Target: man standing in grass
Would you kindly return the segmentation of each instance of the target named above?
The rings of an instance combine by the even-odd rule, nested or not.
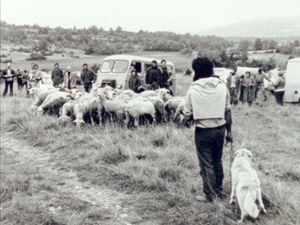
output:
[[[212,202],[217,197],[224,198],[222,185],[223,185],[223,176],[222,156],[225,134],[225,128],[227,131],[227,141],[232,142],[231,131],[231,115],[229,94],[225,83],[220,79],[214,75],[212,62],[207,57],[198,57],[192,61],[192,66],[195,73],[194,77],[194,81],[188,90],[184,110],[184,114],[187,116],[192,116],[195,122],[195,143],[201,171],[200,173],[203,183],[204,198],[198,196],[198,200],[208,202]]]
[[[81,79],[83,83],[85,92],[89,93],[92,88],[92,84],[95,82],[96,78],[96,77],[93,71],[89,70],[88,66],[89,65],[85,63],[84,65],[83,63],[83,69],[81,73]]]
[[[11,69],[11,63],[8,63],[7,65],[7,69],[4,69],[2,72],[2,74],[5,80],[5,86],[3,94],[3,96],[6,96],[9,88],[10,90],[10,91],[9,95],[12,96],[13,94],[13,86],[15,73],[14,70]]]
[[[53,86],[55,87],[59,87],[58,86],[63,83],[64,79],[63,71],[59,68],[59,63],[55,63],[54,66],[54,70],[52,71],[52,75],[51,77],[53,82]]]

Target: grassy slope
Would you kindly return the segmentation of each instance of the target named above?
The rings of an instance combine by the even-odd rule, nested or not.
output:
[[[58,126],[56,118],[46,116],[36,117],[29,110],[31,99],[19,97],[1,99],[1,130],[12,132],[17,139],[23,140],[27,144],[49,155],[47,163],[62,171],[74,171],[77,175],[80,182],[88,183],[90,187],[104,187],[129,195],[122,202],[121,207],[131,206],[141,218],[138,223],[150,221],[150,224],[235,224],[237,217],[237,212],[235,208],[228,205],[227,201],[204,205],[194,200],[195,195],[201,194],[201,184],[193,139],[193,129],[178,129],[170,125],[158,126],[154,128],[141,127],[135,130],[128,130],[117,127],[94,128],[89,126],[79,130],[72,126],[63,128]],[[298,106],[288,105],[283,108],[275,106],[271,100],[266,104],[250,108],[244,104],[233,108],[235,148],[244,146],[250,149],[254,154],[254,162],[261,178],[263,192],[272,202],[266,201],[268,213],[265,217],[263,214],[255,224],[297,224],[300,220],[299,213],[300,191],[298,187],[300,178],[299,157],[300,110]],[[97,206],[92,206],[70,194],[57,191],[57,183],[29,164],[23,165],[15,162],[13,158],[6,154],[1,154],[1,217],[5,224],[34,224],[101,224],[107,220],[106,216],[110,213]],[[225,191],[230,193],[228,170],[229,147],[224,147]],[[48,210],[52,207],[59,207],[63,208],[64,213]],[[181,78],[187,86],[188,81]]]

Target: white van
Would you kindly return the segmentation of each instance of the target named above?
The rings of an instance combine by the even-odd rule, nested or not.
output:
[[[158,59],[148,58],[138,56],[130,55],[113,55],[107,57],[103,59],[102,63],[97,75],[97,79],[96,84],[100,86],[110,85],[114,88],[118,87],[122,89],[128,89],[128,82],[130,77],[130,73],[131,69],[133,69],[132,65],[135,64],[135,68],[142,82],[142,85],[145,86],[145,81],[146,73],[151,64],[152,61],[155,60],[158,62],[158,66],[160,66],[160,61],[162,61]],[[172,73],[171,78],[171,84],[170,88],[174,94],[176,91],[176,85],[175,68],[173,63],[167,61],[168,71]]]
[[[288,61],[287,68],[285,75],[286,82],[284,100],[285,102],[289,102],[293,103],[298,102],[300,103],[300,58],[295,58]]]

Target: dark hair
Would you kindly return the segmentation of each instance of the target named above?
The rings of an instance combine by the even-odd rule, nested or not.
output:
[[[196,57],[192,62],[192,67],[195,72],[195,74],[193,80],[195,81],[201,78],[206,78],[212,76],[214,72],[213,71],[213,63],[206,57]]]
[[[59,66],[59,63],[57,62],[53,65],[56,66],[56,65]]]
[[[258,73],[262,73],[263,70],[260,68],[258,69]]]
[[[246,71],[245,73],[247,76],[247,74],[251,75],[251,72],[250,71]]]
[[[166,61],[167,60],[163,59],[161,61],[161,65],[164,61],[166,64]]]
[[[156,60],[152,60],[152,64],[153,63],[157,64],[157,61]]]
[[[82,66],[82,67],[87,66],[89,65],[86,63],[85,62]]]

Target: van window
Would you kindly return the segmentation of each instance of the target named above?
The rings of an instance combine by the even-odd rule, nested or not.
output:
[[[128,68],[129,62],[125,60],[116,60],[113,66],[112,72],[119,73],[124,73],[126,72]]]
[[[134,61],[132,64],[133,68],[138,72],[136,73],[141,73],[142,71],[142,63],[140,62]]]
[[[103,62],[101,66],[101,70],[99,71],[104,72],[111,72],[113,65],[113,60],[107,60]]]

